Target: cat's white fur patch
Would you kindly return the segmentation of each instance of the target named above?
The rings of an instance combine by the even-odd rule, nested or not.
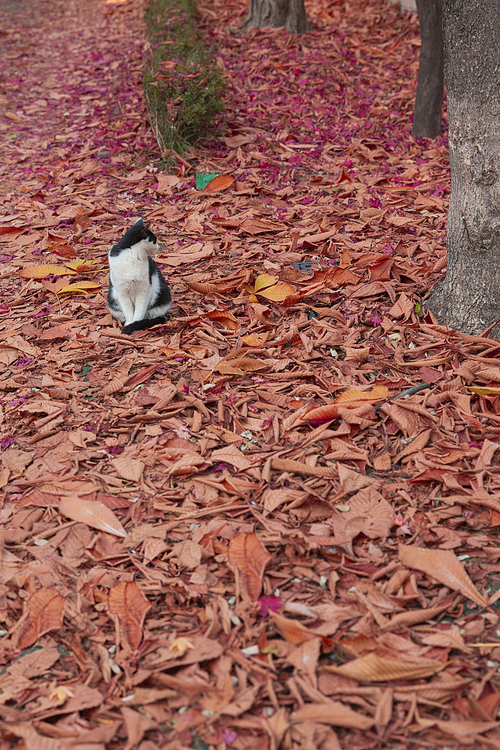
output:
[[[159,280],[154,274],[150,282],[149,275],[148,256],[154,257],[159,249],[158,245],[144,238],[130,248],[124,250],[117,256],[109,256],[110,276],[115,295],[124,313],[114,312],[115,316],[126,325],[146,318],[149,309],[158,295],[159,289]]]

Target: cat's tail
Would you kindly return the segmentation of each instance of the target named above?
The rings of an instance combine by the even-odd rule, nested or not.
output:
[[[167,319],[167,316],[160,316],[148,319],[144,319],[130,323],[122,328],[122,334],[130,334],[134,332],[134,331],[143,330],[162,323],[165,323]]]

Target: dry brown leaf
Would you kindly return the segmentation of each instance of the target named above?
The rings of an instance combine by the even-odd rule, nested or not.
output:
[[[124,454],[114,459],[111,463],[112,466],[122,478],[132,482],[139,483],[141,480],[145,465],[141,460],[134,459]]]
[[[399,544],[399,560],[408,567],[418,569],[453,590],[459,591],[466,597],[477,603],[481,607],[487,607],[487,600],[476,588],[470,579],[461,561],[450,550],[425,549],[415,546],[408,546]]]
[[[437,727],[444,733],[452,736],[461,743],[470,744],[477,740],[477,736],[493,729],[499,726],[500,722],[494,721],[484,721],[434,720],[419,717],[417,720],[422,729],[429,729],[433,727]]]
[[[360,681],[366,681],[370,682],[405,679],[419,679],[433,675],[445,668],[446,664],[440,662],[422,659],[415,663],[407,663],[381,657],[373,652],[365,656],[360,657],[339,667],[331,665],[324,667],[325,671],[334,673]]]
[[[99,501],[86,500],[75,495],[62,496],[60,501],[59,508],[60,513],[75,521],[84,523],[92,527],[116,536],[125,537],[126,533],[113,511],[105,505]]]
[[[243,534],[237,535],[231,539],[228,549],[228,562],[238,569],[247,595],[252,602],[257,600],[261,592],[263,572],[271,557],[256,534]]]
[[[33,594],[27,603],[26,608],[28,617],[22,627],[17,639],[17,647],[21,650],[27,648],[32,645],[43,635],[48,632],[61,629],[63,624],[63,615],[65,604],[65,599],[55,589],[49,588],[41,588]]]
[[[145,617],[147,613],[152,606],[134,581],[130,582],[120,582],[111,588],[108,599],[108,608],[110,613],[118,618],[124,627],[129,645],[134,651],[138,648],[142,638],[142,629]]]
[[[348,501],[344,510],[333,509],[332,522],[335,534],[334,544],[346,547],[352,555],[352,541],[360,533],[371,539],[383,538],[387,536],[394,524],[394,509],[373,487],[369,486],[361,490]]]
[[[355,728],[365,731],[371,728],[374,722],[373,719],[353,710],[339,701],[333,701],[328,703],[314,704],[305,704],[292,715],[293,722],[307,722],[312,721],[337,726]]]
[[[286,617],[278,613],[270,611],[270,614],[284,638],[290,643],[294,645],[298,645],[309,640],[318,639],[318,634],[309,629],[300,622]]]
[[[458,627],[452,627],[446,630],[440,630],[427,634],[423,634],[420,639],[423,644],[445,648],[457,649],[466,653],[471,653],[471,649],[467,647]]]

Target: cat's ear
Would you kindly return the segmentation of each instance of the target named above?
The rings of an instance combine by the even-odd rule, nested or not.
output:
[[[135,222],[134,226],[143,226],[143,221],[142,217]]]
[[[150,230],[150,227],[151,225],[149,221],[148,223],[144,225],[144,226],[146,230]],[[142,219],[141,220],[142,222]]]

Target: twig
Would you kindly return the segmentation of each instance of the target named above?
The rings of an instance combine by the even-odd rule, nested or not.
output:
[[[179,160],[189,169],[195,171],[194,167],[186,160],[181,156],[172,148],[171,151],[174,156]]]
[[[388,403],[396,399],[401,398],[405,396],[410,396],[422,390],[426,389],[430,387],[430,383],[423,383],[414,386],[386,400],[384,403]],[[374,408],[377,413],[383,405],[382,403],[380,404],[376,404]]]
[[[242,327],[242,324],[240,324],[239,332],[238,333],[238,337],[234,347],[232,351],[235,351],[238,347],[238,346],[240,339]]]

